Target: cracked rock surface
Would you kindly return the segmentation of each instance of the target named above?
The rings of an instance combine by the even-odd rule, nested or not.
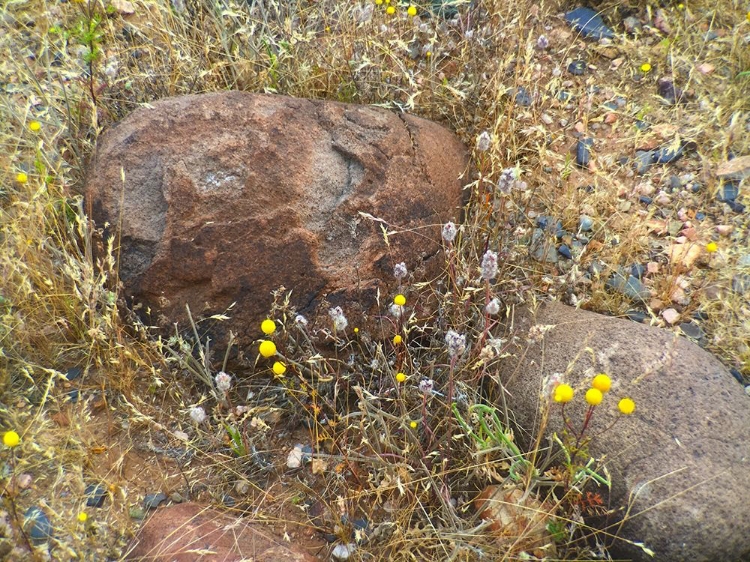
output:
[[[328,306],[341,306],[352,322],[366,322],[375,311],[377,289],[386,295],[394,284],[393,265],[402,261],[421,279],[438,273],[441,223],[459,218],[462,182],[459,178],[468,168],[468,153],[457,137],[445,128],[425,120],[372,107],[240,92],[222,92],[166,99],[137,110],[108,131],[100,139],[87,176],[86,192],[97,227],[105,227],[105,237],[119,233],[121,241],[120,277],[129,300],[151,310],[147,322],[169,328],[175,321],[186,327],[186,303],[196,316],[222,313],[234,302],[230,321],[217,324],[210,336],[214,344],[225,342],[229,329],[237,335],[240,350],[259,337],[259,323],[269,312],[273,292],[282,285],[292,292],[292,305],[312,320],[326,316]],[[362,217],[365,212],[388,223],[390,249],[384,241],[380,223]]]

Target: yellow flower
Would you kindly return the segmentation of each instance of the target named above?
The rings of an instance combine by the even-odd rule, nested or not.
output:
[[[358,334],[359,332],[359,328],[357,327],[356,326],[353,330],[355,334]]]
[[[632,414],[635,410],[635,403],[632,399],[628,398],[624,398],[619,401],[618,406],[619,411],[624,415],[628,415]]]
[[[267,358],[271,357],[276,354],[277,349],[275,343],[269,340],[265,340],[260,343],[259,348],[259,352],[263,357]]]
[[[402,294],[397,294],[394,298],[393,303],[399,306],[404,306],[406,303],[406,299],[404,295]]]
[[[409,425],[411,429],[416,429],[418,426],[418,422],[413,420],[411,421],[410,421]]]
[[[566,403],[572,400],[574,395],[574,390],[570,385],[566,384],[559,384],[555,389],[553,398],[555,402]]]
[[[12,430],[5,433],[3,437],[3,442],[6,447],[13,448],[20,444],[20,437],[18,433]]]
[[[396,378],[395,376],[397,382],[402,383],[406,381],[407,380],[407,376],[405,373],[401,372],[400,372],[396,374]]]
[[[375,4],[377,5],[381,5],[383,4],[383,0],[375,0]]]
[[[685,7],[683,3],[679,3],[677,6],[677,9],[680,10],[684,10]]]
[[[602,402],[603,398],[603,394],[599,389],[595,388],[590,388],[586,393],[585,398],[588,404],[592,406],[597,406]]]
[[[592,387],[599,390],[601,393],[605,393],[609,391],[611,387],[611,380],[609,376],[603,373],[600,373],[593,378]]]
[[[22,184],[27,182],[28,180],[28,176],[27,174],[23,172],[19,172],[16,176],[16,180],[17,182]]]
[[[284,363],[278,361],[273,364],[272,369],[275,375],[280,376],[282,376],[285,372],[287,368],[286,367]]]
[[[640,70],[644,73],[647,73],[651,71],[652,69],[652,67],[650,63],[644,63],[640,66]]]
[[[395,6],[388,6],[386,10],[387,15],[391,15],[395,14],[396,10]]]
[[[393,337],[393,343],[394,345],[398,345],[402,343],[403,339],[401,335],[398,334]]]
[[[425,57],[428,59],[432,57],[432,53],[431,51],[427,51],[425,54]]]
[[[82,523],[84,523],[87,521],[88,517],[87,513],[85,512],[80,512],[77,516],[78,521]]]
[[[33,132],[37,132],[41,130],[41,122],[37,121],[34,120],[29,123],[29,129]]]
[[[708,253],[714,253],[718,250],[718,246],[716,242],[709,242],[706,246],[705,248]]]
[[[746,19],[749,23],[750,21],[750,11],[748,11],[746,15]]]
[[[270,319],[265,319],[261,324],[261,329],[264,334],[269,335],[273,334],[276,330],[276,326],[274,321]]]
[[[407,10],[407,14],[411,17],[413,17],[417,15],[417,10],[416,6],[412,5],[410,5]]]

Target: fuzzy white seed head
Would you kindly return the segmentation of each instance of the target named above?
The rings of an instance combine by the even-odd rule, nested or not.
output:
[[[497,253],[489,250],[484,254],[481,266],[481,277],[486,280],[489,281],[493,279],[497,276],[498,268],[498,258]]]
[[[348,325],[348,321],[344,314],[342,309],[339,306],[329,309],[329,315],[332,319],[333,325],[335,331],[341,331],[345,330]]]
[[[301,328],[303,328],[307,326],[308,325],[308,321],[303,315],[299,314],[295,317],[294,321],[297,326]]]
[[[401,262],[394,266],[394,277],[400,281],[406,277],[408,272],[405,262]]]
[[[189,413],[190,417],[196,424],[200,424],[206,421],[207,416],[203,408],[199,406],[195,406],[191,408]]]
[[[546,36],[542,34],[538,37],[537,42],[537,47],[541,50],[546,50],[549,46],[550,45],[549,40]]]
[[[500,302],[498,298],[494,298],[485,306],[485,312],[489,315],[497,315],[500,310]]]
[[[476,143],[476,147],[479,152],[485,152],[490,149],[491,143],[491,136],[487,131],[483,131],[477,138]]]
[[[394,317],[398,319],[402,317],[404,314],[404,307],[396,304],[395,303],[390,305],[390,312]]]
[[[216,387],[220,392],[226,393],[231,387],[231,376],[226,373],[222,371],[218,373],[215,377],[215,381]]]
[[[466,346],[466,339],[465,335],[459,334],[453,330],[450,330],[446,333],[445,340],[450,357],[453,358],[460,356],[464,351]]]
[[[456,225],[452,222],[448,222],[443,226],[442,233],[442,237],[447,243],[452,243],[456,236],[458,231]]]
[[[418,385],[419,389],[423,394],[428,395],[432,394],[434,387],[434,381],[431,379],[421,379]]]

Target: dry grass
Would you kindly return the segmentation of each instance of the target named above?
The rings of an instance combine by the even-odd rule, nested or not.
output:
[[[561,4],[455,1],[458,19],[429,16],[421,4],[419,19],[385,13],[384,6],[328,1],[254,2],[134,1],[135,13],[127,16],[98,1],[59,3],[35,1],[3,3],[0,30],[1,111],[0,288],[1,429],[21,433],[21,446],[1,451],[4,513],[0,520],[0,549],[20,561],[28,538],[19,524],[28,506],[41,506],[53,524],[52,559],[119,559],[138,522],[133,511],[146,491],[179,490],[185,498],[219,502],[227,492],[241,498],[236,507],[307,538],[315,528],[349,542],[355,518],[366,518],[372,535],[358,550],[377,559],[515,559],[528,553],[586,560],[612,538],[582,523],[584,504],[560,458],[543,449],[519,452],[508,427],[511,416],[491,369],[509,334],[486,324],[484,285],[475,279],[486,247],[497,249],[505,256],[494,291],[508,307],[549,295],[604,313],[621,315],[637,305],[603,286],[609,271],[635,263],[659,263],[648,282],[657,293],[646,309],[657,326],[678,285],[684,293],[683,316],[702,313],[708,348],[747,377],[750,373],[748,296],[729,289],[737,274],[749,273],[748,213],[736,214],[713,197],[720,186],[711,169],[730,153],[750,154],[749,111],[750,26],[737,0],[667,7],[673,42],[653,33],[619,38],[618,49],[565,36]],[[240,373],[228,397],[234,411],[209,384],[220,366],[201,362],[196,341],[158,339],[118,304],[117,247],[92,249],[92,231],[81,194],[86,161],[100,132],[140,105],[167,96],[236,88],[383,106],[443,122],[472,147],[482,130],[492,134],[490,150],[475,153],[466,220],[454,245],[446,249],[446,276],[437,280],[408,279],[408,309],[421,299],[437,299],[441,306],[431,317],[384,321],[381,333],[322,338],[298,328],[281,292],[272,314],[281,328],[276,340],[290,367],[283,378],[270,376],[265,362],[253,373]],[[678,189],[664,205],[638,206],[638,189],[663,186],[674,169],[658,166],[646,178],[634,178],[616,158],[650,142],[663,143],[676,133],[697,145],[697,153],[674,167],[703,185],[696,193]],[[583,212],[595,221],[588,247],[574,260],[544,264],[529,258],[528,245],[537,215],[552,215],[573,233]],[[497,541],[470,503],[480,489],[492,481],[516,490],[505,537]],[[720,249],[689,266],[668,256],[676,232],[669,229],[680,208],[708,216],[694,223],[696,246],[715,239]],[[570,150],[575,122],[601,139],[592,170],[576,170]],[[296,479],[284,474],[288,446],[301,437],[316,446],[315,463]],[[656,78],[670,74],[691,94],[685,104],[665,106],[654,93]],[[505,168],[518,169],[528,188],[503,195],[493,188]],[[452,362],[442,339],[448,327],[467,336],[469,351]],[[102,482],[110,494],[104,509],[85,508],[84,488]],[[565,67],[580,56],[599,68],[599,74],[569,81]],[[419,392],[417,372],[435,381],[435,389],[453,388],[455,413],[443,395]],[[525,86],[535,101],[529,108],[515,105],[511,88]],[[200,402],[210,414],[208,423],[195,426],[187,412]],[[594,260],[604,264],[601,276],[585,274]],[[636,81],[642,62],[652,63],[654,71]],[[549,50],[536,48],[542,33],[552,38]],[[279,429],[303,420],[310,431]],[[714,28],[724,35],[708,43],[703,35]],[[318,355],[334,339],[336,355]],[[731,234],[718,236],[715,225],[732,226]],[[635,120],[648,120],[654,127],[640,132]],[[558,100],[563,89],[575,95],[571,103]],[[627,102],[614,108],[603,105],[619,96]],[[83,373],[74,383],[66,378],[74,367]],[[391,344],[398,331],[409,346]],[[411,377],[403,384],[394,379],[400,370]],[[712,63],[714,72],[700,72],[699,63]],[[232,448],[226,426],[239,437]],[[613,6],[603,9],[619,25]],[[47,558],[46,543],[33,554]],[[603,125],[612,112],[617,123]]]

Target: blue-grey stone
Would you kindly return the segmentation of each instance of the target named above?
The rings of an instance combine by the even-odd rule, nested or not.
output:
[[[646,266],[639,264],[633,264],[630,269],[631,275],[641,280],[646,272]]]
[[[558,253],[564,257],[568,259],[572,259],[572,254],[570,249],[567,245],[563,244],[558,249]]]
[[[653,151],[636,151],[635,157],[636,169],[637,173],[642,175],[646,173],[651,167],[654,161],[654,155]]]
[[[656,150],[653,155],[653,160],[655,163],[664,164],[671,163],[681,158],[684,154],[684,145],[680,144],[677,148],[670,146],[662,147]]]
[[[587,65],[585,61],[581,60],[574,60],[568,65],[567,69],[569,73],[578,76],[584,75],[587,69]]]
[[[514,95],[515,103],[519,105],[524,107],[528,107],[532,105],[532,99],[529,93],[522,85],[514,89]]]
[[[644,204],[646,205],[650,205],[653,201],[652,198],[644,195],[643,195],[639,197],[639,201]]]
[[[635,126],[637,129],[642,131],[647,129],[651,126],[650,125],[647,121],[641,120],[636,120],[635,122]]]
[[[560,91],[557,96],[558,100],[565,102],[573,99],[573,95],[570,92],[566,91]]]
[[[650,297],[650,291],[643,285],[639,279],[631,275],[625,275],[621,272],[616,272],[606,283],[607,287],[626,296],[631,299],[644,301]]]
[[[590,148],[593,144],[593,139],[589,138],[584,138],[579,140],[576,145],[576,164],[580,167],[584,168],[588,166],[590,161]]]
[[[557,251],[554,245],[547,240],[544,230],[538,228],[533,231],[529,249],[531,255],[536,261],[552,263],[557,263],[558,259],[557,255]]]
[[[735,201],[739,194],[739,184],[732,182],[724,182],[721,187],[717,195],[717,200],[728,203]]]
[[[233,507],[236,505],[236,501],[231,495],[225,494],[224,494],[222,498],[222,502],[225,506],[229,507]]]
[[[684,323],[680,323],[678,327],[682,333],[687,337],[693,340],[700,344],[704,342],[706,335],[698,324],[691,322],[686,322]]]
[[[77,379],[82,373],[82,369],[79,367],[73,367],[66,372],[65,376],[68,381],[71,381]]]
[[[594,222],[592,218],[586,215],[581,215],[579,219],[579,227],[581,231],[586,232],[590,231],[593,228]]]
[[[151,493],[146,495],[143,502],[144,508],[149,509],[155,509],[162,503],[168,499],[166,494],[161,492],[157,493]]]
[[[107,495],[107,490],[102,484],[90,484],[85,488],[86,505],[90,507],[100,507],[102,506]]]
[[[750,288],[750,275],[742,273],[734,276],[731,283],[732,289],[735,293],[740,294],[745,294]]]
[[[740,372],[735,368],[730,368],[730,372],[735,379],[741,384],[744,386],[746,384],[744,378]]]
[[[706,217],[705,213],[701,212],[697,212],[695,216],[696,220],[701,221],[705,220]]]
[[[27,509],[24,515],[26,531],[33,542],[38,544],[46,541],[52,537],[53,527],[51,522],[42,509],[36,506],[32,506]]]
[[[75,403],[77,402],[79,398],[80,392],[78,389],[73,389],[67,393],[67,396],[70,401],[70,402]]]
[[[614,37],[614,32],[605,25],[600,15],[592,9],[584,7],[579,7],[565,14],[564,18],[575,30],[585,37],[597,39],[608,38],[610,39]]]
[[[640,323],[645,323],[650,320],[650,316],[646,313],[642,311],[636,310],[630,310],[626,312],[626,316],[632,321]]]

